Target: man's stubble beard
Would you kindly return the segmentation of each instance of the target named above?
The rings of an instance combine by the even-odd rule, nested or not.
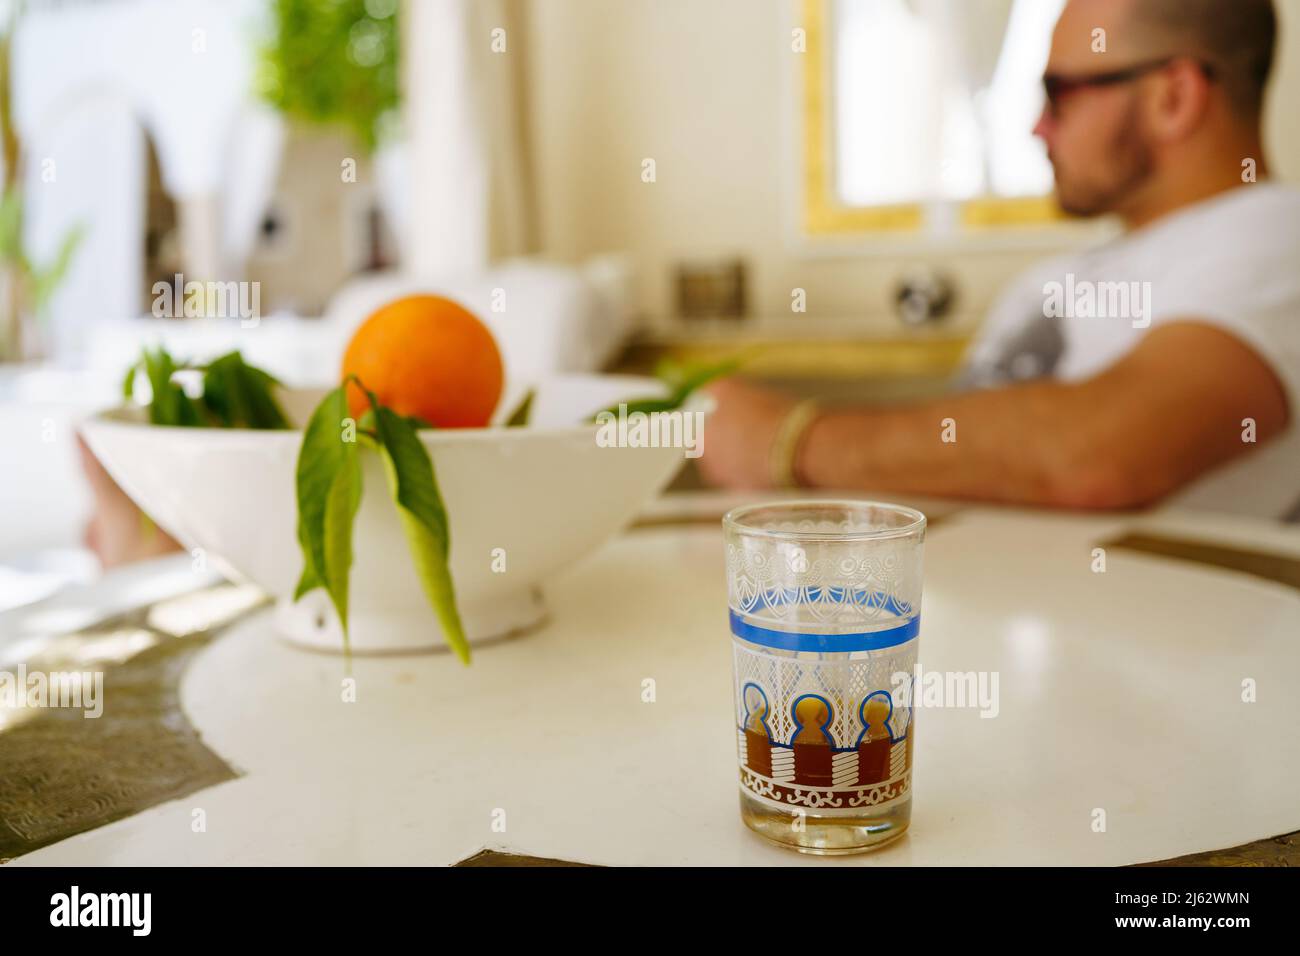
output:
[[[1134,100],[1103,154],[1107,159],[1107,167],[1094,177],[1063,182],[1059,164],[1054,164],[1057,186],[1057,200],[1063,210],[1072,216],[1091,217],[1121,211],[1149,179],[1154,169],[1154,155],[1140,124],[1138,105]]]

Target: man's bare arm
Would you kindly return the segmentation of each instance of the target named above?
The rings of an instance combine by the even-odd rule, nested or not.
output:
[[[1077,508],[1125,508],[1153,502],[1211,467],[1249,451],[1253,446],[1242,441],[1243,419],[1254,419],[1260,443],[1284,429],[1287,421],[1286,394],[1271,369],[1251,348],[1222,329],[1190,320],[1155,328],[1130,354],[1096,377],[1079,383],[1038,382],[965,394],[903,408],[829,410],[815,420],[801,445],[795,472],[809,485],[839,488],[861,488]],[[956,441],[942,442],[943,420],[953,419]]]

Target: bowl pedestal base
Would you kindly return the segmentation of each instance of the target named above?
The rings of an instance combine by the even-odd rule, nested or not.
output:
[[[391,609],[356,607],[350,609],[350,645],[353,654],[393,654],[423,652],[451,652],[434,613],[427,605],[416,609]],[[479,602],[462,602],[460,608],[462,621],[470,646],[476,647],[515,636],[540,624],[545,619],[545,605],[539,588],[531,588]],[[337,616],[324,590],[316,589],[295,602],[285,599],[277,602],[273,619],[275,631],[290,644],[319,651],[342,654],[343,637]]]

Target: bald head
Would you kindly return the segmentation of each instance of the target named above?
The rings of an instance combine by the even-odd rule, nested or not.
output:
[[[1212,65],[1217,80],[1223,87],[1233,107],[1244,118],[1258,117],[1262,110],[1264,92],[1272,66],[1277,28],[1273,0],[1126,0],[1123,21],[1153,54],[1194,56]]]

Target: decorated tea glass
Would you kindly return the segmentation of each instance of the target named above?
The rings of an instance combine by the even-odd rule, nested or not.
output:
[[[734,509],[724,517],[741,813],[744,823],[768,840],[809,853],[846,854],[877,847],[901,836],[910,823],[915,725],[910,694],[918,650],[925,515],[908,507],[872,502],[824,500],[763,504]]]

